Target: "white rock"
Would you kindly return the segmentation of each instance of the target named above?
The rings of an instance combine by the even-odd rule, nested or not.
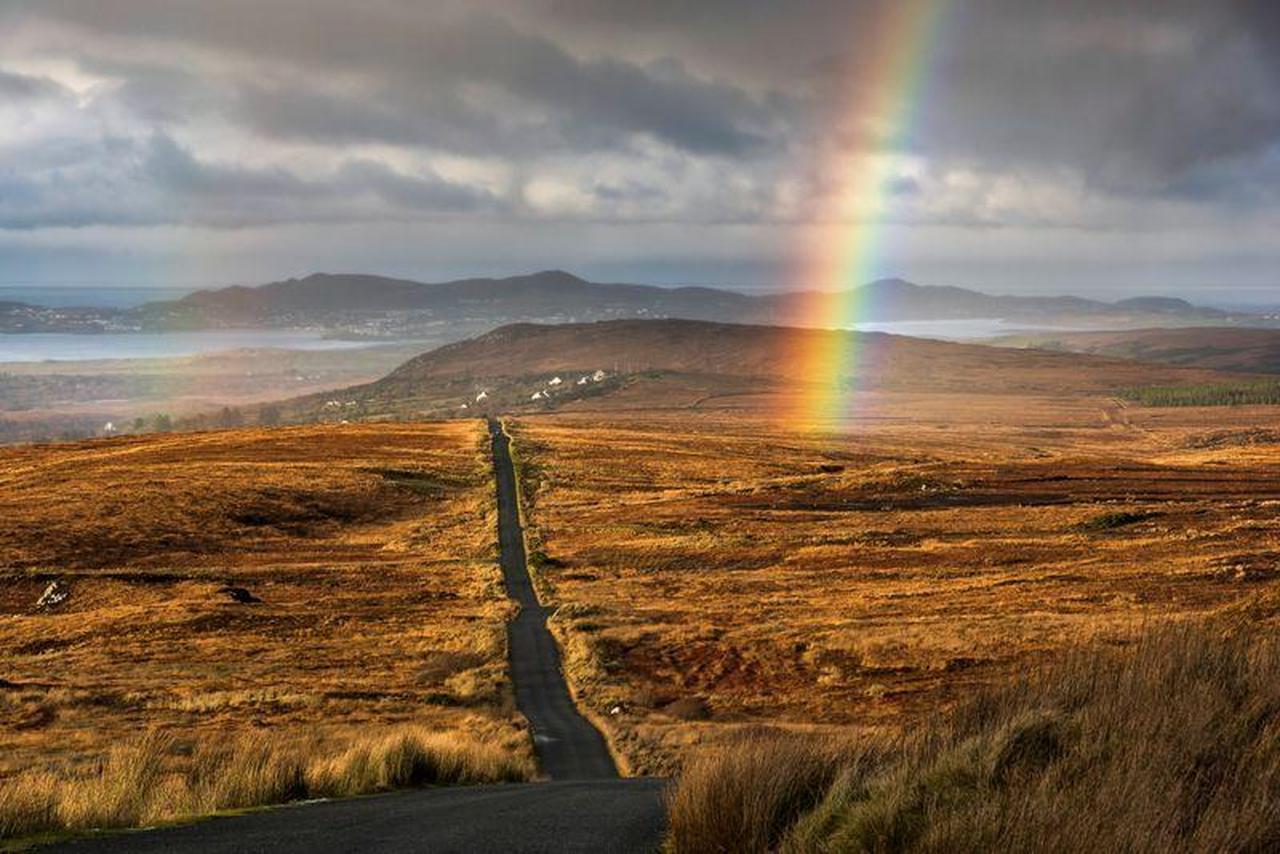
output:
[[[53,581],[46,588],[37,601],[36,606],[43,609],[55,607],[68,599],[70,594],[69,588],[60,581]]]

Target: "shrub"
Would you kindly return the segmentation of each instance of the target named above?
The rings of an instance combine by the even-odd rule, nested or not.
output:
[[[1127,526],[1153,518],[1156,514],[1148,512],[1124,511],[1113,511],[1097,515],[1079,524],[1078,528],[1083,531],[1105,531]]]

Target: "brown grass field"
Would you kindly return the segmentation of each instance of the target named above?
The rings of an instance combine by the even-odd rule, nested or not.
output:
[[[268,732],[271,750],[297,763],[335,762],[349,749],[370,749],[409,725],[464,746],[474,741],[507,756],[499,777],[529,774],[530,749],[506,680],[504,622],[509,613],[495,561],[492,483],[484,430],[476,421],[441,424],[314,427],[166,435],[0,451],[0,720],[0,773],[11,783],[19,772],[92,775],[104,756],[125,749],[114,761],[123,767],[151,755],[162,773],[190,774],[193,765],[223,767],[237,751],[260,755]],[[53,579],[71,591],[63,604],[42,611],[35,602]],[[343,790],[317,765],[301,792]],[[261,602],[237,603],[222,588],[243,587]],[[120,747],[151,730],[158,734],[145,745]],[[204,793],[196,801],[227,806],[228,799]],[[175,812],[153,803],[149,814]]]
[[[569,678],[637,772],[672,772],[694,744],[717,742],[755,724],[871,733],[891,730],[1043,661],[1070,644],[1124,642],[1160,623],[1212,614],[1270,588],[1280,576],[1280,436],[1269,430],[1272,408],[1141,410],[1100,395],[932,394],[865,394],[858,419],[839,433],[800,433],[761,417],[766,408],[621,415],[588,412],[522,418],[513,428],[523,465],[536,568],[548,599],[560,608],[552,623],[567,649]]]

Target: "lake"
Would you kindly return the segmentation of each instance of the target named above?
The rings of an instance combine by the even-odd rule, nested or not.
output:
[[[176,357],[248,348],[280,348],[298,350],[332,350],[355,349],[397,343],[388,341],[356,341],[325,339],[321,331],[277,330],[217,330],[191,332],[78,334],[58,333],[0,334],[0,362],[78,361],[83,360]]]
[[[915,337],[948,340],[969,340],[990,338],[1024,332],[1071,331],[1086,331],[1087,327],[1068,327],[1039,325],[993,318],[967,318],[962,319],[872,322],[851,324],[851,329],[866,332],[880,332]]]

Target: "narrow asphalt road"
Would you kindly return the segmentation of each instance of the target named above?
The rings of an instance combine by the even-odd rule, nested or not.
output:
[[[547,614],[538,599],[529,574],[520,517],[515,473],[510,452],[510,440],[497,420],[489,420],[497,485],[500,562],[508,595],[520,606],[519,616],[508,624],[508,654],[518,707],[530,723],[540,767],[552,780],[611,779],[619,777],[616,766],[600,732],[578,712],[562,673],[558,649],[546,625]]]
[[[489,421],[497,486],[501,566],[509,596],[520,605],[519,616],[508,624],[510,666],[519,708],[530,722],[540,766],[551,782],[412,790],[362,798],[292,805],[243,815],[214,818],[189,825],[88,837],[56,845],[53,849],[86,854],[93,852],[156,854],[160,852],[319,854],[323,852],[429,852],[433,854],[539,854],[543,852],[600,852],[606,854],[639,854],[658,850],[665,822],[661,780],[639,778],[621,779],[601,734],[577,711],[561,672],[558,650],[546,626],[546,616],[529,577],[509,438],[498,421]]]
[[[57,846],[55,850],[86,854],[159,854],[170,852],[199,852],[203,854],[310,854],[378,852],[382,854],[493,854],[571,852],[614,854],[657,851],[662,825],[661,781],[648,779],[532,783],[406,791],[363,798],[294,805],[251,814],[216,818],[184,826],[87,838]]]

